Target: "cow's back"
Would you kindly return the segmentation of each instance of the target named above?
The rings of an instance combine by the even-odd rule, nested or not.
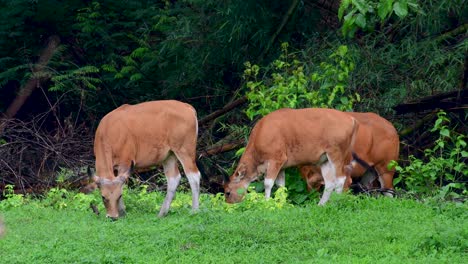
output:
[[[323,151],[337,146],[345,151],[349,147],[354,124],[353,119],[342,112],[333,109],[311,108],[303,109],[281,109],[273,112],[261,119],[254,128],[249,139],[249,146],[253,141],[255,151],[261,155],[281,155],[286,149],[288,158],[286,166],[295,166],[301,164],[310,164],[311,161],[317,161],[323,153]]]
[[[99,145],[105,145],[112,149],[113,161],[114,164],[127,159],[134,160],[137,167],[146,167],[162,161],[167,155],[169,150],[177,149],[183,146],[187,146],[195,151],[197,134],[197,121],[195,109],[187,104],[173,100],[165,100],[163,101],[156,101],[146,102],[134,105],[123,105],[109,113],[102,119],[96,132],[95,148],[106,148]]]

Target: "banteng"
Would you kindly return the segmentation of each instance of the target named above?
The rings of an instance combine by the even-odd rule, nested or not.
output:
[[[258,121],[251,132],[247,146],[234,173],[225,185],[225,197],[227,202],[232,203],[241,201],[249,184],[261,174],[265,174],[264,186],[266,199],[270,197],[272,187],[275,181],[279,186],[284,186],[284,168],[303,165],[316,165],[320,167],[325,180],[325,191],[319,203],[321,205],[327,202],[333,190],[342,192],[351,159],[351,146],[355,133],[359,126],[356,120],[343,112],[331,109],[311,108],[304,109],[282,109],[272,112]]]
[[[197,211],[199,204],[199,191],[200,173],[195,163],[197,136],[197,119],[195,109],[189,105],[178,101],[169,100],[147,102],[134,105],[123,105],[109,113],[101,121],[96,132],[94,144],[94,151],[96,159],[96,171],[93,177],[96,186],[100,189],[108,217],[115,219],[125,214],[125,208],[122,196],[122,187],[130,175],[133,167],[140,168],[145,168],[162,163],[167,180],[167,193],[159,213],[160,217],[165,216],[168,212],[181,177],[178,167],[177,159],[181,164],[190,184],[192,192],[192,209]]]

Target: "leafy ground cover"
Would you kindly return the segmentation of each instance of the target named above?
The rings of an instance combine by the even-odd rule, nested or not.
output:
[[[275,199],[264,201],[261,194],[250,193],[244,203],[233,206],[225,205],[222,196],[202,195],[200,213],[190,214],[190,194],[179,193],[168,216],[162,219],[156,217],[157,210],[163,198],[163,194],[156,192],[148,193],[144,189],[126,192],[128,216],[114,222],[107,220],[102,214],[96,217],[86,205],[89,199],[98,199],[96,193],[90,198],[60,190],[53,190],[43,199],[28,199],[11,196],[6,200],[0,202],[0,207],[7,230],[5,235],[0,241],[0,262],[5,263],[468,263],[468,236],[467,205],[462,203],[434,202],[422,202],[406,199],[375,198],[349,195],[334,196],[327,206],[320,207],[313,203],[300,206],[293,206],[287,202],[284,190],[277,191]]]

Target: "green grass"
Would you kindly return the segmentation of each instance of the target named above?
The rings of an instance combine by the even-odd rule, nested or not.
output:
[[[144,207],[135,202],[128,204],[128,217],[112,222],[101,216],[93,215],[90,211],[70,206],[57,210],[47,198],[42,201],[30,201],[22,206],[3,209],[2,213],[8,233],[0,240],[0,263],[6,263],[426,263],[468,263],[468,228],[466,204],[445,203],[433,206],[411,200],[346,196],[333,197],[329,204],[323,207],[312,204],[300,207],[269,208],[257,205],[247,208],[246,204],[234,207],[219,204],[219,199],[204,194],[200,213],[191,214],[188,205],[190,198],[185,194],[179,194],[174,208],[166,218],[158,219],[155,210]],[[159,207],[162,195],[158,194],[155,203]]]

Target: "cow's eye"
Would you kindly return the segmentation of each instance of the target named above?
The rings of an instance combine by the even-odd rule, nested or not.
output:
[[[106,201],[106,198],[103,196],[101,196],[103,201]]]

